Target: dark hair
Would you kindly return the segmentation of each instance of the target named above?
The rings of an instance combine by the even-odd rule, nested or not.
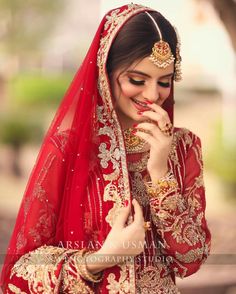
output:
[[[154,43],[160,40],[160,37],[155,26],[153,22],[150,18],[146,13],[143,12],[129,19],[126,24],[122,27],[120,31],[117,35],[112,45],[108,55],[107,66],[107,71],[109,76],[118,68],[126,68],[130,66],[134,61],[139,60],[148,56],[151,54]],[[177,37],[175,31],[173,27],[168,20],[163,17],[159,12],[148,12],[155,20],[159,27],[162,34],[162,39],[167,42],[170,46],[173,55],[176,57],[176,53]]]

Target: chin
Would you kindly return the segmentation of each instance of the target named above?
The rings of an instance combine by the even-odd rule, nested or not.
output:
[[[141,116],[137,114],[135,115],[134,115],[132,119],[137,122],[141,122],[145,121],[145,117]]]

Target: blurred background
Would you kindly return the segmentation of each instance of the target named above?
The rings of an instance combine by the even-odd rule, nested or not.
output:
[[[76,0],[38,1],[0,0],[0,170],[0,246],[1,266],[23,193],[31,170],[34,164],[42,139],[59,104],[75,73],[84,57],[102,16],[110,9],[127,3],[127,1],[92,0],[88,1]],[[181,36],[184,80],[175,87],[175,125],[188,128],[197,134],[202,140],[205,169],[205,179],[207,203],[207,217],[212,236],[212,253],[206,264],[193,276],[177,281],[182,293],[236,293],[236,143],[235,129],[236,119],[236,0],[160,0],[146,1],[135,2],[157,9],[167,17],[178,29]]]

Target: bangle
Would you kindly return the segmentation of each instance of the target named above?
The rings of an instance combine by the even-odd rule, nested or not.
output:
[[[83,249],[76,253],[76,257],[79,258],[79,263],[77,259],[76,263],[78,272],[81,276],[84,279],[91,282],[96,283],[101,282],[103,278],[103,274],[104,273],[100,272],[96,274],[92,274],[92,273],[88,271],[87,266],[86,257],[94,252],[95,251],[89,251],[85,249]]]
[[[154,181],[145,182],[145,187],[146,185],[147,192],[150,198],[157,198],[165,196],[168,192],[169,193],[174,190],[173,189],[177,188],[178,184],[172,173],[173,172],[168,172],[167,174],[156,181],[152,182]]]

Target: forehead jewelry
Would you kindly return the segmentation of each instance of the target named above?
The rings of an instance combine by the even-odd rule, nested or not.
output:
[[[150,55],[150,59],[154,64],[160,68],[165,68],[171,64],[175,61],[175,58],[172,53],[169,44],[163,40],[161,31],[156,22],[154,18],[147,12],[146,13],[152,21],[154,24],[158,33],[160,40],[154,44],[153,48],[152,49],[152,54]]]

